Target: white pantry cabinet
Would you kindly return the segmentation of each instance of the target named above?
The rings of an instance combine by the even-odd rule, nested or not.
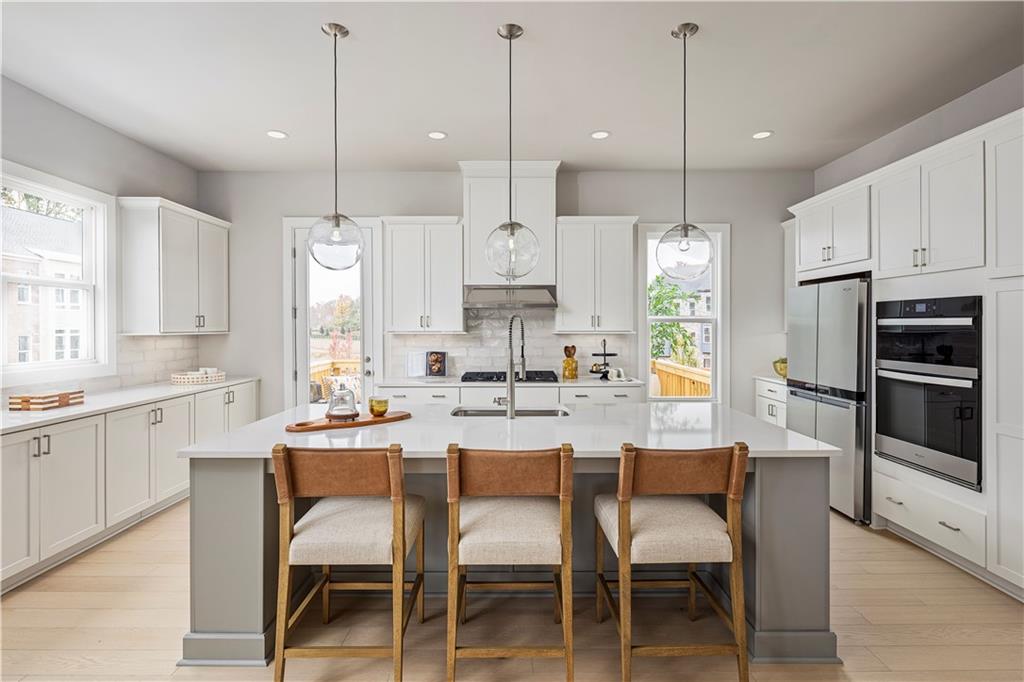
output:
[[[201,442],[206,439],[243,426],[258,419],[258,395],[256,382],[246,382],[229,387],[200,392],[195,395],[195,442]]]
[[[991,277],[1012,277],[1024,275],[1024,129],[1018,120],[993,132],[985,138],[986,184],[986,204],[987,238],[989,273]]]
[[[871,258],[870,241],[870,190],[866,186],[853,189],[826,200],[821,203],[797,210],[797,267],[800,271],[867,260]]]
[[[156,197],[119,197],[121,251],[122,333],[143,335],[224,333],[229,330],[228,311],[228,237],[229,223],[178,204]]]
[[[573,217],[559,217],[557,229],[557,292],[559,303],[556,313],[555,332],[569,332],[629,333],[635,330],[634,307],[634,265],[636,217]]]
[[[508,161],[460,161],[463,178],[464,206],[463,216],[465,285],[506,284],[505,279],[496,274],[487,262],[484,251],[488,235],[509,218]],[[520,285],[555,285],[555,244],[556,178],[559,161],[514,161],[512,169],[512,218],[528,226],[536,235],[540,244],[540,259],[535,269],[514,283]]]
[[[46,559],[104,529],[105,525],[104,484],[105,451],[104,438],[104,415],[55,424],[40,430],[41,444],[39,483],[39,520],[40,560]]]
[[[385,280],[385,316],[388,332],[462,333],[465,329],[462,306],[463,290],[463,232],[459,217],[454,217],[384,217]]]

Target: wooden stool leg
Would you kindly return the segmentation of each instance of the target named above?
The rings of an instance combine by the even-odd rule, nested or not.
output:
[[[449,503],[448,526],[448,565],[447,588],[447,605],[446,678],[447,682],[454,682],[456,659],[456,648],[458,619],[460,570],[458,564],[459,522],[458,517],[459,513],[458,502]]]
[[[596,603],[596,622],[601,623],[604,618],[604,602],[600,582],[604,574],[604,562],[603,531],[601,526],[595,517],[595,575],[596,581],[595,585]]]
[[[573,570],[572,553],[573,549],[571,529],[571,502],[562,499],[562,527],[561,531],[562,553],[562,562],[560,567],[561,589],[562,596],[561,611],[566,663],[566,682],[573,682],[574,676],[573,600]]]
[[[288,619],[291,588],[291,567],[288,562],[291,527],[291,514],[290,505],[281,505],[280,510],[280,517],[277,602],[275,629],[275,658],[274,678],[275,682],[283,682],[285,662],[284,653]]]
[[[619,597],[621,660],[622,674],[622,682],[631,682],[631,660],[632,652],[631,629],[631,564],[620,557],[619,566]]]
[[[459,620],[460,624],[465,624],[467,619],[468,597],[468,566],[459,566],[459,575],[467,578],[461,582],[458,592],[459,594]]]
[[[749,682],[749,667],[745,613],[745,602],[742,555],[742,533],[738,500],[728,499],[728,517],[729,529],[733,547],[733,558],[729,568],[730,578],[730,597],[732,609],[732,621],[736,644],[738,649],[737,654],[738,674],[740,682]]]
[[[396,558],[392,565],[392,614],[393,636],[393,653],[394,673],[393,678],[395,682],[401,682],[403,666],[403,636],[404,594],[404,562]]]
[[[554,623],[558,624],[562,624],[561,609],[560,601],[562,597],[562,591],[564,588],[560,581],[561,567],[556,565],[553,569],[554,601]]]
[[[329,565],[324,565],[322,568],[323,572],[327,579],[322,589],[322,623],[326,625],[330,623],[330,580],[331,570]]]
[[[697,584],[695,578],[697,567],[696,563],[690,563],[688,567],[688,578],[690,583],[688,590],[688,614],[689,620],[694,621],[697,619],[696,603]]]
[[[425,586],[422,582],[424,580],[425,554],[425,549],[424,545],[425,537],[425,527],[424,522],[421,522],[416,543],[416,569],[417,577],[421,579],[421,586],[416,598],[418,603],[416,603],[418,622],[423,624],[425,612],[424,604],[425,592]]]

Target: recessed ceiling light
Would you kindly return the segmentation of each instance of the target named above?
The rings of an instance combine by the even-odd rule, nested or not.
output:
[[[442,131],[431,131],[427,133],[428,137],[433,140],[442,140],[447,138],[447,133]]]
[[[752,135],[753,139],[759,140],[761,139],[765,139],[772,136],[775,132],[771,130],[764,130],[755,133]]]
[[[266,135],[269,137],[280,140],[285,139],[289,137],[287,133],[283,131],[279,130],[272,130],[267,130]]]
[[[606,130],[595,130],[590,135],[593,139],[598,140],[603,140],[608,138],[612,134]]]

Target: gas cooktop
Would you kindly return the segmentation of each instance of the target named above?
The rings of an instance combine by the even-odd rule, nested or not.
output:
[[[461,381],[466,382],[487,382],[504,383],[506,380],[506,372],[502,371],[485,371],[481,372],[466,372],[461,377]],[[527,370],[526,375],[525,382],[548,382],[557,383],[558,377],[554,371]],[[523,381],[523,379],[519,379],[517,374],[517,381]]]

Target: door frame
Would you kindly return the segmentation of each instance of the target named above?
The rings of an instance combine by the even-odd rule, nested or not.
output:
[[[298,293],[295,286],[297,265],[297,253],[305,246],[297,243],[297,230],[310,229],[319,217],[284,217],[282,250],[283,266],[282,326],[283,332],[283,372],[284,402],[286,408],[298,406],[298,344],[299,328]],[[371,390],[376,376],[383,367],[383,268],[382,221],[380,217],[352,217],[354,221],[369,235],[369,259],[363,261],[363,267],[369,267],[370,325],[362,330],[369,343],[363,350],[369,349],[371,375],[366,380],[365,387]]]

